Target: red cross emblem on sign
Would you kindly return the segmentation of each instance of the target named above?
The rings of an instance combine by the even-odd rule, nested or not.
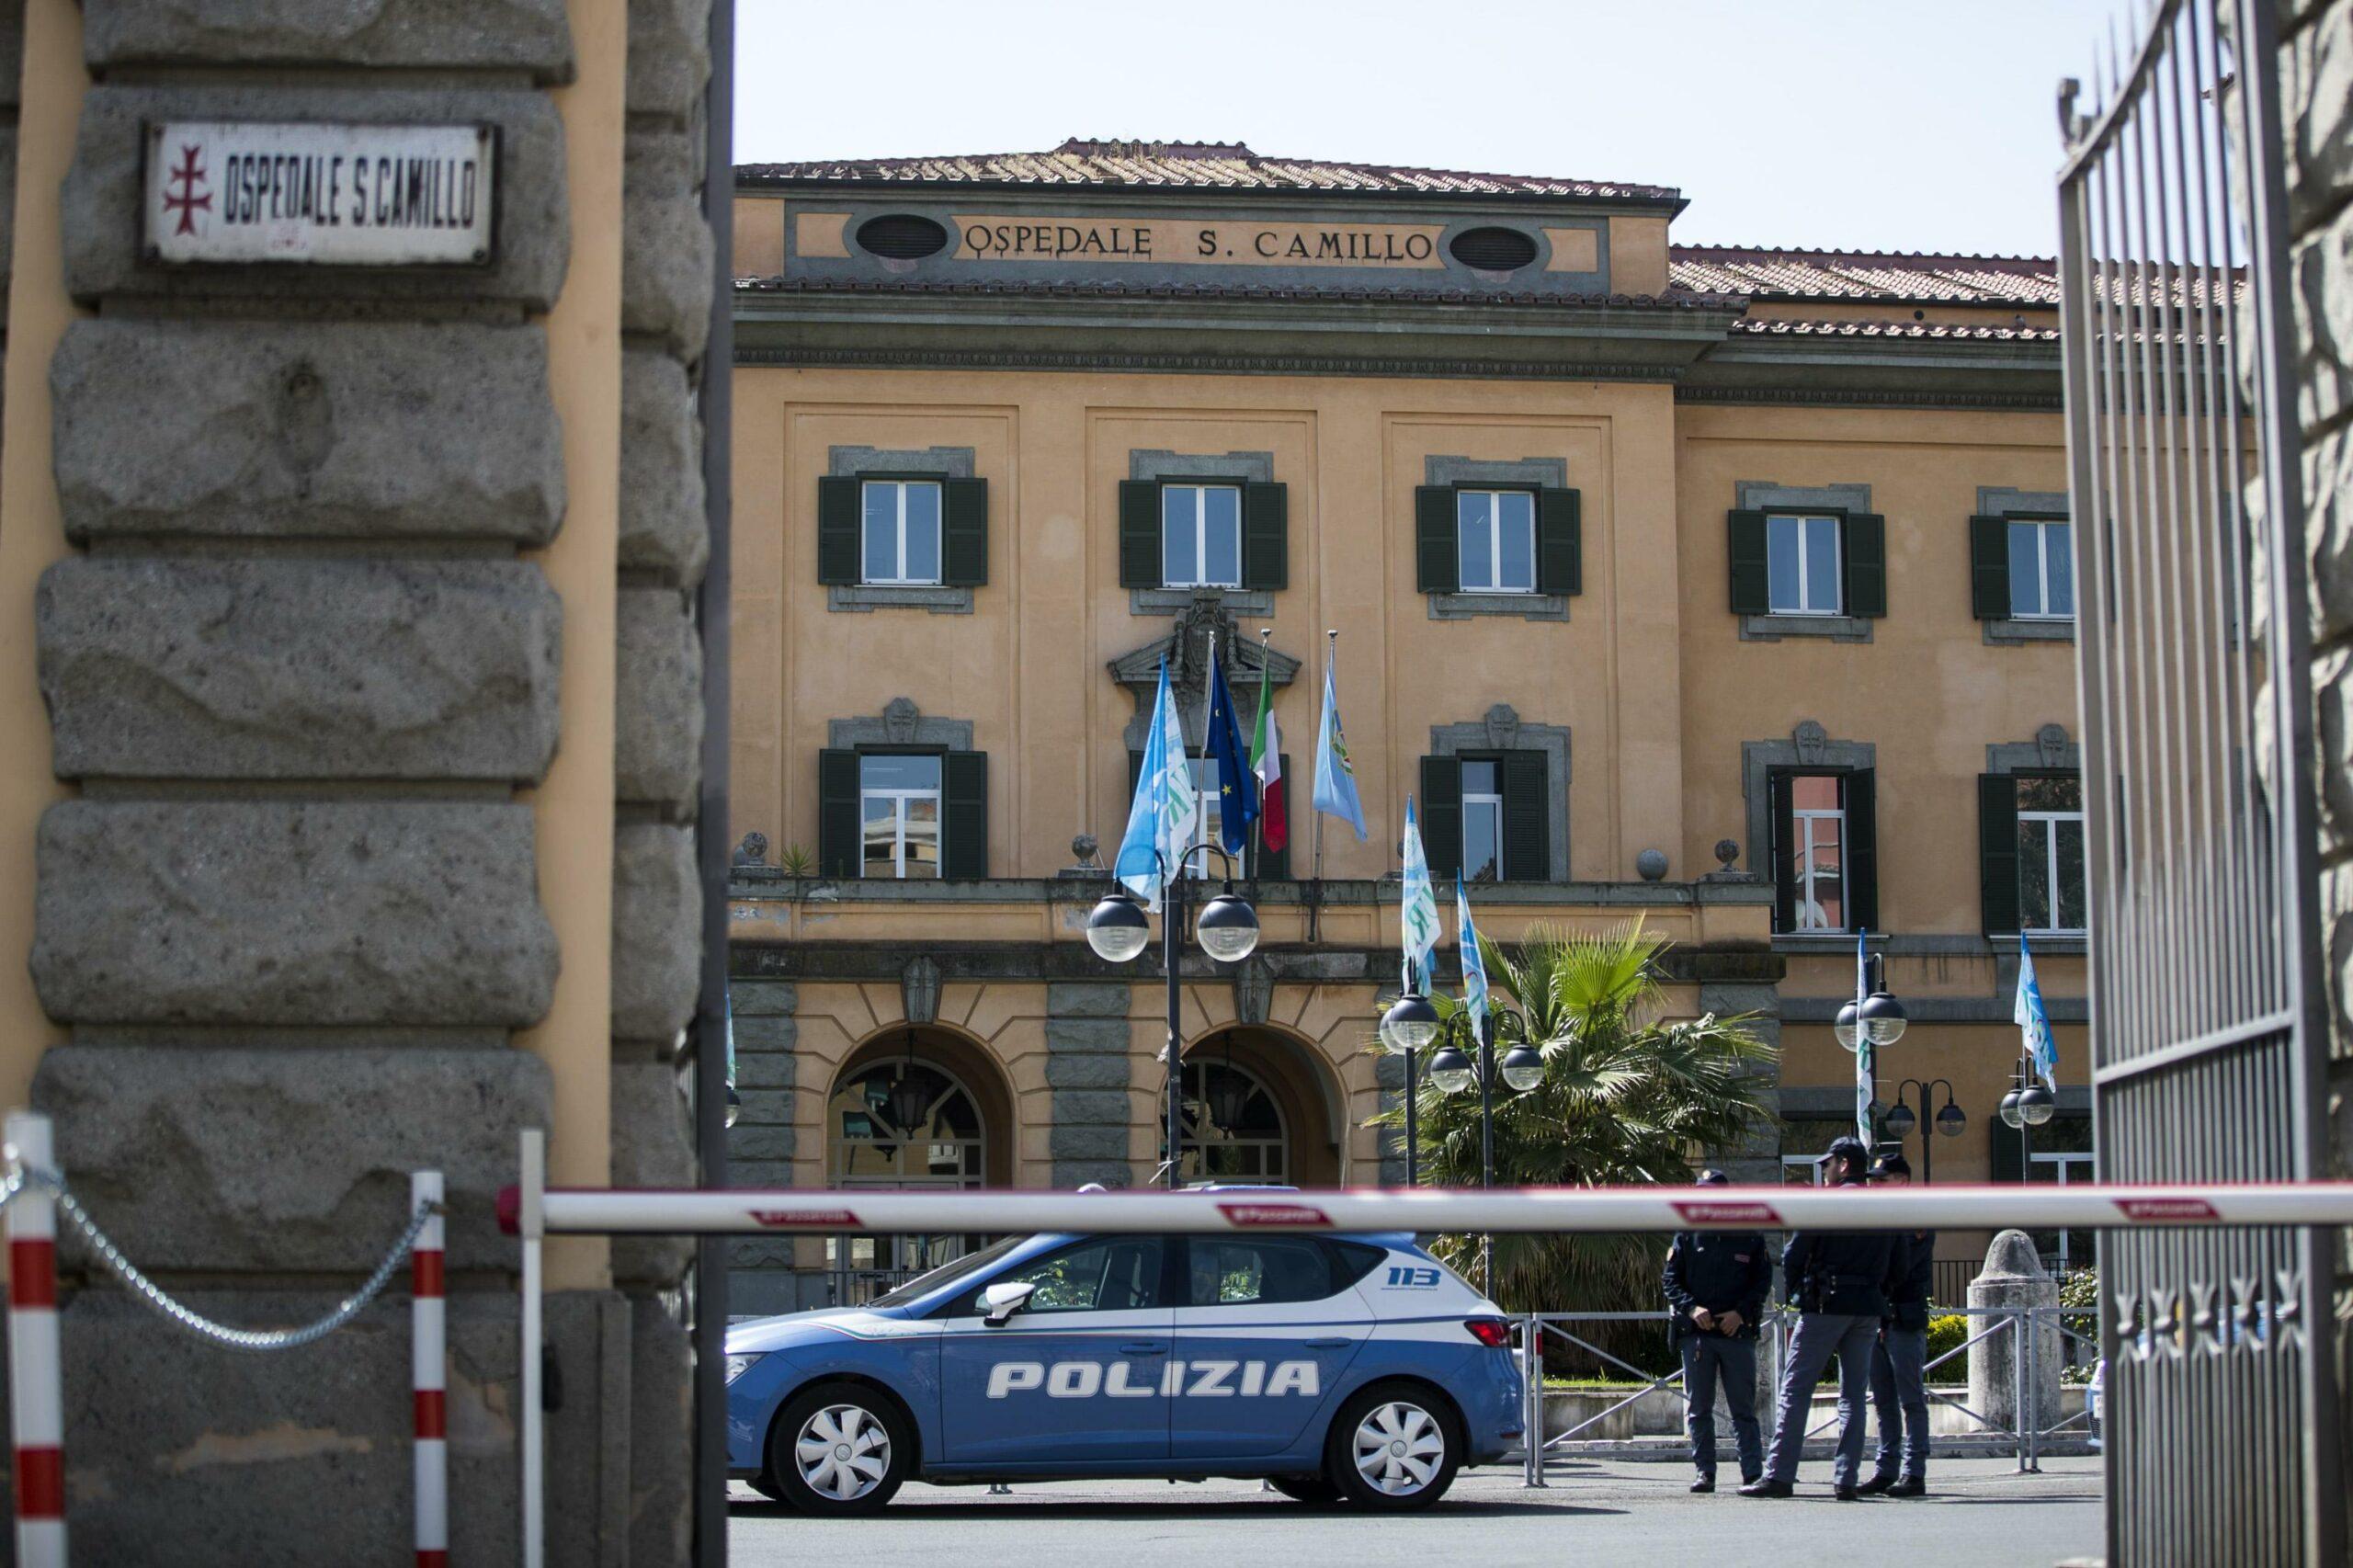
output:
[[[199,161],[199,150],[196,145],[182,144],[180,164],[167,172],[164,208],[167,217],[176,210],[179,214],[176,234],[191,234],[195,233],[194,213],[197,209],[210,210],[213,197],[201,187],[206,172]]]

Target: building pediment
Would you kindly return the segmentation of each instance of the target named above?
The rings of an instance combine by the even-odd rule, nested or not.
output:
[[[1156,690],[1160,668],[1165,660],[1188,744],[1199,745],[1204,723],[1204,684],[1212,644],[1234,699],[1237,720],[1246,732],[1255,724],[1261,674],[1270,687],[1286,687],[1296,679],[1302,662],[1244,633],[1217,589],[1197,591],[1192,603],[1176,616],[1169,632],[1108,662],[1112,680],[1130,690],[1137,710],[1127,730],[1130,749],[1141,749]]]

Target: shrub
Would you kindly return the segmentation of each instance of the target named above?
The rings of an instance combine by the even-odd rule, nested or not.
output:
[[[1927,1340],[1927,1359],[1932,1363],[1939,1357],[1964,1345],[1971,1337],[1970,1326],[1972,1320],[1963,1314],[1949,1313],[1932,1316],[1928,1327]],[[1965,1381],[1968,1375],[1968,1355],[1965,1351],[1938,1367],[1927,1375],[1929,1382],[1950,1382]]]

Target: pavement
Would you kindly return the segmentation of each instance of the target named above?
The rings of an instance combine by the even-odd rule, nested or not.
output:
[[[1583,1565],[1718,1562],[1749,1568],[1908,1559],[1949,1568],[2006,1568],[2099,1559],[2103,1552],[2100,1462],[2097,1457],[2044,1460],[2041,1474],[2016,1475],[2011,1460],[1945,1460],[1932,1468],[1928,1497],[1836,1503],[1824,1462],[1802,1466],[1798,1495],[1784,1502],[1688,1494],[1689,1472],[1679,1465],[1584,1460],[1556,1467],[1543,1490],[1522,1489],[1517,1468],[1468,1471],[1436,1507],[1417,1514],[1373,1516],[1295,1504],[1250,1482],[1103,1482],[1017,1484],[1009,1496],[989,1496],[984,1487],[908,1484],[880,1516],[843,1521],[807,1520],[735,1483],[731,1489],[730,1560],[734,1568],[801,1568],[809,1562],[1012,1563],[1023,1568],[1097,1568],[1118,1562],[1277,1562],[1291,1567],[1419,1568],[1451,1560],[1490,1568],[1574,1561]]]

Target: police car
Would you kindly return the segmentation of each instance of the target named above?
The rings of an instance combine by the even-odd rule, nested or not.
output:
[[[1406,1510],[1436,1502],[1461,1465],[1493,1462],[1522,1437],[1522,1383],[1500,1312],[1404,1234],[1344,1235],[1232,1233],[1208,1235],[1048,1233],[1010,1238],[953,1261],[860,1308],[805,1312],[738,1324],[726,1335],[730,1471],[767,1495],[812,1515],[863,1514],[882,1507],[910,1476],[938,1483],[1122,1477],[1264,1477],[1294,1500]]]

